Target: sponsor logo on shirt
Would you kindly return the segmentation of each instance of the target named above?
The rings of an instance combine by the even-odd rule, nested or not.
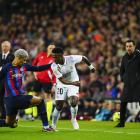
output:
[[[70,66],[70,69],[73,69],[73,66]]]
[[[53,72],[57,75],[59,74],[55,71]]]
[[[62,69],[59,67],[57,67],[58,71],[60,71]]]
[[[40,58],[43,59],[43,56]]]
[[[20,77],[22,77],[22,74],[15,74],[13,75],[12,76],[12,77],[16,77],[15,78],[19,76]]]

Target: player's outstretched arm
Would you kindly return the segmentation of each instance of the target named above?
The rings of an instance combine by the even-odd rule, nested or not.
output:
[[[27,66],[28,64],[27,69],[27,71],[43,71],[48,69],[52,67],[51,66],[52,63],[45,65],[37,66],[33,66],[29,64],[26,63]]]
[[[79,81],[71,82],[64,79],[63,76],[59,78],[58,78],[63,84],[70,85],[80,86],[80,82]]]
[[[94,73],[96,70],[92,65],[88,59],[87,57],[83,56],[82,57],[82,61],[84,61],[88,66],[92,73]]]

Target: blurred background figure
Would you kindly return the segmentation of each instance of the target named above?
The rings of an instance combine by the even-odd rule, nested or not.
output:
[[[60,118],[58,119],[62,120],[66,120],[70,119],[71,112],[70,111],[70,106],[69,106],[67,101],[65,101],[63,105],[62,112],[61,110]]]
[[[11,45],[9,41],[5,41],[1,43],[2,54],[1,52],[0,55],[0,69],[1,71],[1,66],[6,65],[8,63],[12,62],[14,59],[15,58],[13,54],[11,52],[10,54]],[[4,104],[4,100],[3,102],[4,98],[5,90],[4,79],[0,79],[0,117],[1,119],[5,119],[6,117],[5,109]]]
[[[51,68],[45,71],[39,72],[34,72],[35,80],[33,88],[33,91],[35,96],[39,96],[39,91],[40,93],[42,88],[43,88],[45,93],[46,107],[47,111],[48,121],[50,121],[50,119],[53,107],[53,104],[51,100],[51,92],[55,92],[56,83],[56,79],[55,75],[54,78],[53,87],[52,85],[52,81],[53,73]],[[32,65],[38,66],[52,63],[54,62],[52,55],[52,51],[55,47],[54,43],[50,43],[52,44],[49,44],[47,48],[47,52],[42,52],[38,54],[38,55],[33,62]],[[37,113],[37,110],[36,111]]]

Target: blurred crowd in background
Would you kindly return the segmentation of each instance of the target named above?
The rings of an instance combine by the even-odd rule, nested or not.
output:
[[[117,104],[108,104],[102,101],[106,99],[120,98],[123,88],[123,83],[120,78],[119,72],[122,56],[126,53],[125,48],[125,42],[129,39],[133,39],[136,44],[136,49],[140,48],[140,9],[140,1],[138,0],[89,0],[40,0],[7,0],[7,2],[0,0],[0,43],[5,40],[11,41],[11,50],[14,54],[14,51],[20,48],[25,49],[29,54],[29,63],[32,63],[33,61],[39,53],[45,51],[49,43],[55,43],[56,47],[62,47],[64,50],[64,55],[86,55],[96,69],[96,73],[91,73],[88,67],[83,63],[78,64],[77,67],[78,74],[80,78],[81,84],[79,96],[79,103],[85,108],[79,113],[84,118],[90,115],[92,119],[99,113],[91,113],[92,107],[99,107],[98,104],[102,103],[103,109],[106,109],[111,115],[113,110],[117,110]],[[34,77],[32,72],[26,72],[24,80],[24,89],[27,93],[32,90],[32,88],[34,81]],[[110,120],[112,118],[107,115],[106,119],[102,118],[102,120]],[[62,113],[62,118],[66,116]],[[64,106],[68,106],[67,102]],[[43,92],[41,96],[43,97]],[[54,98],[54,93],[52,95]],[[79,109],[80,111],[80,104]]]

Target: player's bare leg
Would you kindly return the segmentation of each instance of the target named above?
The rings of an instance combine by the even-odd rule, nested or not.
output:
[[[59,118],[61,110],[62,110],[64,101],[62,100],[57,100],[56,103],[56,107],[53,112],[52,117],[52,126],[55,130],[57,122]]]
[[[46,107],[47,113],[48,121],[50,121],[51,113],[52,113],[53,105],[51,99],[51,93],[45,93]]]
[[[36,95],[38,97],[39,96],[39,92],[33,92],[35,97]]]
[[[77,106],[78,102],[78,97],[76,96],[70,96],[71,109],[71,113],[72,117],[71,121],[75,130],[78,130],[79,128],[79,126],[76,119],[78,108],[78,104]]]
[[[14,128],[18,126],[13,124],[17,124],[18,123],[18,119],[16,119],[16,115],[14,116],[6,116],[6,119],[1,119],[0,122],[0,127],[9,127]]]
[[[14,124],[16,119],[16,115],[14,116],[6,116],[6,120],[5,121],[7,125],[13,128],[14,128]]]
[[[48,123],[47,114],[45,104],[43,99],[39,97],[33,96],[32,100],[31,100],[29,108],[30,107],[37,106],[38,110],[38,114],[40,115],[43,125],[43,128],[42,132],[46,132],[55,131],[54,129],[50,128],[49,124]]]

